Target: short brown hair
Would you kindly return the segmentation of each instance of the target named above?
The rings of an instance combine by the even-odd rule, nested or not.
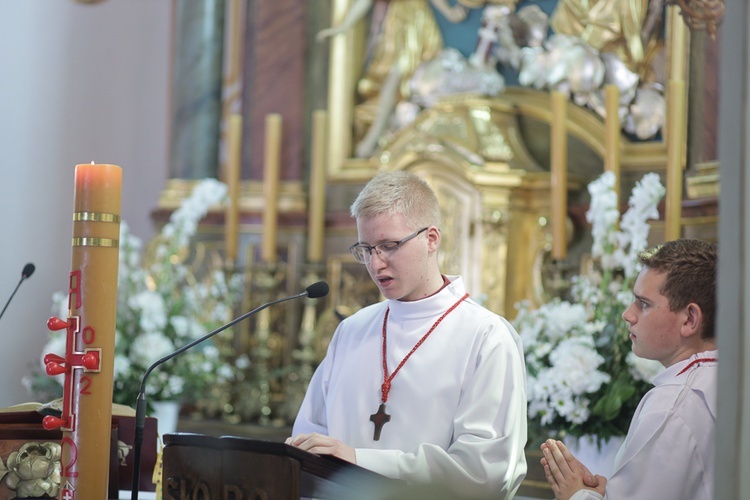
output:
[[[639,261],[646,267],[657,272],[667,274],[660,293],[668,299],[670,310],[675,311],[682,309],[690,303],[696,303],[700,308],[704,318],[701,338],[715,338],[716,284],[717,250],[716,244],[694,239],[678,239],[642,252],[639,256]]]

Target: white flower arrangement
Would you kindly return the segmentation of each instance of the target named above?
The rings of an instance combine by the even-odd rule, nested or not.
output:
[[[665,191],[656,173],[646,174],[633,188],[627,212],[620,217],[613,173],[605,173],[587,186],[592,200],[586,216],[592,227],[592,256],[598,264],[596,272],[574,277],[571,292],[572,302],[555,299],[535,309],[525,302],[518,305],[518,314],[514,322],[524,342],[527,371],[528,412],[531,431],[542,438],[552,435],[595,435],[605,440],[612,436],[625,434],[634,411],[642,396],[651,386],[650,381],[662,367],[656,362],[639,358],[632,353],[627,328],[620,315],[633,300],[631,286],[640,269],[638,254],[646,249],[649,230],[648,219],[658,219],[657,206]]]
[[[130,233],[126,221],[121,221],[118,278],[118,293],[114,369],[114,402],[134,407],[144,372],[157,360],[229,321],[242,290],[242,275],[228,277],[219,264],[209,262],[200,271],[202,277],[198,278],[187,260],[190,253],[192,240],[200,221],[211,207],[226,202],[227,187],[216,179],[205,179],[197,184],[190,195],[173,214],[152,242],[146,258],[142,257],[143,246],[141,240]],[[214,384],[225,382],[232,372],[215,345],[208,341],[159,366],[150,376],[146,388],[149,400],[178,400],[184,402],[199,397],[201,391]],[[61,392],[62,376],[54,377],[60,384],[56,388],[44,382],[50,378],[43,373],[29,379],[30,390],[48,398],[56,397],[55,392]],[[65,354],[65,331],[52,333],[42,353]],[[53,313],[62,318],[68,317],[67,294],[59,292],[53,295]]]

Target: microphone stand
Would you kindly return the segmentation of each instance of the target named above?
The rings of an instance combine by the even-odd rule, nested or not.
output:
[[[133,473],[131,496],[131,500],[138,500],[138,496],[140,477],[141,450],[142,446],[145,424],[147,404],[147,400],[145,392],[146,381],[150,373],[158,366],[179,354],[202,342],[236,324],[250,316],[272,305],[306,296],[310,294],[310,287],[304,291],[296,295],[275,300],[264,304],[244,314],[204,336],[189,343],[175,351],[163,357],[152,364],[146,371],[143,376],[139,393],[137,397],[135,424]]]
[[[10,296],[3,309],[0,313],[0,319],[3,316],[11,301],[18,290],[20,286],[24,281],[26,279],[32,275],[36,267],[33,264],[29,263],[23,269],[21,278],[14,290]]]

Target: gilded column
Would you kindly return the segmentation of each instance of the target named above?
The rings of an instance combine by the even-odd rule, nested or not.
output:
[[[686,136],[686,86],[685,79],[688,61],[686,52],[689,45],[689,35],[686,25],[679,16],[678,7],[672,6],[668,8],[669,37],[668,44],[670,57],[669,64],[669,80],[667,86],[667,105],[666,140],[667,154],[666,177],[665,218],[665,240],[672,240],[681,237],[681,221],[683,190],[683,182],[686,146],[685,142]]]

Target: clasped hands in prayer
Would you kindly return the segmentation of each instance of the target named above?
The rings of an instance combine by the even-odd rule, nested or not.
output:
[[[600,475],[595,476],[576,458],[572,454],[564,444],[560,441],[549,439],[540,446],[545,457],[541,458],[541,463],[544,468],[546,479],[551,486],[557,499],[568,499],[579,490],[586,489],[592,489],[604,495],[607,479]]]
[[[355,449],[332,437],[317,433],[312,433],[308,434],[301,434],[287,438],[284,443],[318,455],[331,455],[346,461],[356,464],[356,456]]]

